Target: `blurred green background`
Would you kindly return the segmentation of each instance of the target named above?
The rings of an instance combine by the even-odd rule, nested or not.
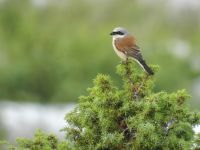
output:
[[[121,26],[126,28],[137,37],[138,43],[146,60],[150,64],[159,64],[160,70],[156,75],[156,80],[155,91],[165,90],[169,92],[180,89],[186,88],[192,96],[192,107],[196,109],[200,109],[200,25],[200,4],[194,0],[187,4],[186,0],[181,1],[175,0],[153,0],[151,1],[145,0],[126,1],[118,0],[18,0],[0,0],[0,100],[27,101],[32,101],[45,103],[50,102],[65,102],[76,101],[78,96],[86,93],[86,88],[92,85],[92,79],[99,73],[109,74],[113,77],[116,84],[120,85],[120,79],[115,72],[115,67],[120,61],[112,49],[110,33],[114,27]]]

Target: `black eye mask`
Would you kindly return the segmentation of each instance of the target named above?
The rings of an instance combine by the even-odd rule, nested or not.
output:
[[[116,31],[118,32],[113,32],[109,35],[123,35],[125,34],[120,31]]]

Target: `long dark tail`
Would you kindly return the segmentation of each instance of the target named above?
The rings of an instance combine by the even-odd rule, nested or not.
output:
[[[154,72],[152,70],[146,63],[143,59],[141,59],[137,61],[142,65],[146,72],[150,75],[154,75]]]

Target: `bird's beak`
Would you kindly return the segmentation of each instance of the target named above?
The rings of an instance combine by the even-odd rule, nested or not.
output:
[[[114,32],[111,32],[110,34],[111,36],[114,35]]]

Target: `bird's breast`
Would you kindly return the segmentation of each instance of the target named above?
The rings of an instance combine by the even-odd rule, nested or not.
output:
[[[127,57],[126,56],[124,53],[117,49],[116,45],[115,44],[115,39],[113,38],[112,42],[113,48],[115,52],[121,59],[125,61]]]

